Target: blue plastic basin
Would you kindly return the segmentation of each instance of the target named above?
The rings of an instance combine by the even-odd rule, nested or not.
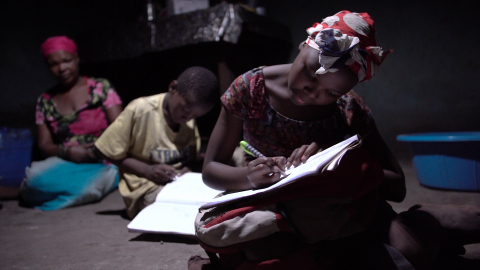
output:
[[[472,191],[480,191],[480,132],[443,132],[441,133],[423,133],[398,135],[396,140],[407,142],[413,157],[413,163],[419,182],[423,185],[430,187],[444,189]]]
[[[30,165],[31,159],[31,154],[33,142],[30,130],[26,129],[17,129],[4,127],[0,127],[0,186],[19,187],[25,176],[25,168]]]

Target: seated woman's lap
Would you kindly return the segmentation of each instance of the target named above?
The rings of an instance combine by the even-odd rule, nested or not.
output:
[[[33,162],[31,166],[26,169],[26,177],[20,190],[20,194],[23,200],[30,206],[44,210],[53,210],[95,201],[100,199],[118,186],[118,171],[115,165],[106,165],[98,163],[78,164],[60,159],[56,157],[50,157],[43,161]]]

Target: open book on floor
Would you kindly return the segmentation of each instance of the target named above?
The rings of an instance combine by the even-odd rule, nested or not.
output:
[[[220,191],[212,189],[204,184],[200,173],[186,173],[172,182],[166,185],[157,196],[155,202],[145,208],[129,223],[127,227],[130,232],[157,233],[174,234],[189,236],[195,236],[194,223],[199,207],[214,198]]]
[[[294,168],[293,166],[285,171],[287,176],[282,179],[278,182],[266,188],[251,190],[247,190],[228,194],[212,199],[207,203],[200,207],[204,209],[222,205],[236,201],[275,189],[282,187],[299,179],[304,176],[323,172],[325,170],[334,170],[339,164],[342,158],[347,151],[358,147],[363,143],[358,135],[355,135],[347,139],[320,152],[312,156],[304,163]]]

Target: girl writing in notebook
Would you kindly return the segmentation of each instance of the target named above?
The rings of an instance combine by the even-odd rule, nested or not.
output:
[[[356,13],[342,11],[307,29],[308,37],[299,47],[300,52],[292,64],[256,68],[239,76],[221,98],[223,106],[209,143],[203,168],[203,180],[209,186],[218,190],[237,191],[265,187],[280,180],[279,171],[291,166],[297,166],[311,155],[358,133],[363,140],[363,151],[357,152],[356,158],[350,160],[346,171],[361,171],[368,166],[371,178],[359,183],[354,178],[344,179],[338,170],[328,177],[320,175],[313,187],[299,192],[311,192],[314,186],[318,189],[317,195],[283,202],[284,207],[294,225],[307,237],[306,241],[294,233],[276,233],[265,238],[252,247],[238,252],[236,264],[230,262],[229,267],[233,269],[253,260],[258,263],[285,258],[305,248],[305,243],[323,246],[323,250],[346,252],[342,247],[355,247],[348,252],[364,250],[364,239],[374,239],[387,245],[391,258],[400,253],[408,260],[406,264],[417,269],[426,269],[433,263],[439,249],[438,222],[430,215],[398,215],[384,200],[399,202],[403,200],[406,194],[404,174],[398,162],[380,136],[369,109],[352,89],[358,84],[371,79],[390,51],[383,51],[377,44],[373,19],[366,13]],[[253,160],[245,167],[233,167],[229,165],[232,154],[242,138],[266,156]],[[301,228],[306,212],[310,221],[317,226],[318,233],[311,236]],[[355,256],[343,254],[333,261],[338,265]],[[413,216],[416,223],[424,225],[412,228],[406,220],[409,216]],[[337,203],[325,203],[326,196],[338,198]],[[384,265],[377,268],[389,269]],[[318,259],[319,264],[326,262]]]

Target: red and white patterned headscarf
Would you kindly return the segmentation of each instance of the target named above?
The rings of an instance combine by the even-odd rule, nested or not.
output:
[[[41,46],[41,53],[44,58],[46,58],[52,53],[62,50],[67,51],[73,54],[77,53],[77,46],[74,41],[65,36],[55,36],[47,39]]]
[[[307,29],[308,37],[305,42],[311,47],[319,51],[319,62],[321,66],[316,72],[316,74],[323,74],[327,72],[335,72],[343,65],[348,65],[357,76],[360,82],[371,79],[388,54],[393,51],[384,51],[376,44],[374,22],[368,13],[354,13],[345,10],[326,18],[320,23],[316,23],[311,27]]]

